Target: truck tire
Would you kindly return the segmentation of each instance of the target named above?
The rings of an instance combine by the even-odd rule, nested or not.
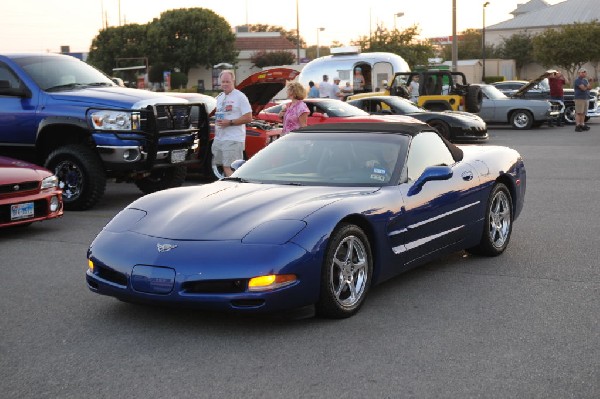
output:
[[[479,113],[481,111],[481,107],[483,99],[483,95],[480,87],[471,85],[467,89],[467,94],[465,100],[465,108],[467,112],[475,113]]]
[[[106,178],[101,160],[98,156],[92,149],[85,145],[79,144],[71,144],[56,149],[49,154],[47,158],[44,166],[55,174],[59,180],[59,185],[63,191],[63,197],[64,205],[66,210],[85,210],[94,206],[104,193],[106,185]]]
[[[136,186],[145,194],[147,194],[171,188],[180,187],[185,181],[187,170],[185,166],[174,166],[176,167],[161,168],[153,170],[149,176],[135,180]]]

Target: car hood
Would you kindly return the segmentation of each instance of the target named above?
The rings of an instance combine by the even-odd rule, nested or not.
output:
[[[179,188],[158,192],[142,198],[131,205],[106,226],[107,230],[115,232],[129,231],[155,237],[177,240],[240,240],[252,230],[265,222],[288,220],[298,221],[304,219],[309,215],[345,198],[361,196],[379,189],[377,188],[360,188],[320,187],[308,186],[304,187],[266,184],[242,183],[221,181],[201,186]]]
[[[287,82],[296,78],[300,72],[289,68],[272,68],[252,74],[235,87],[244,93],[247,97],[250,103],[255,116],[271,101],[275,95],[285,87]]]
[[[184,99],[179,98],[145,90],[128,88],[124,88],[116,86],[110,87],[90,87],[67,91],[53,92],[48,94],[52,99],[56,101],[70,102],[76,104],[80,103],[87,107],[93,106],[100,107],[126,109],[141,109],[153,104],[183,104],[188,102]]]
[[[524,95],[535,86],[541,82],[544,79],[548,77],[558,71],[552,70],[548,70],[536,78],[532,80],[531,80],[514,93],[513,92],[512,97],[519,97]]]
[[[38,181],[47,176],[51,176],[50,172],[43,168],[33,164],[19,160],[0,156],[0,185],[7,185],[31,181]]]

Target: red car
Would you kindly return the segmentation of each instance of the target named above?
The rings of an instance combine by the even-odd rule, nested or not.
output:
[[[295,79],[299,72],[288,68],[273,68],[258,72],[250,76],[235,87],[244,93],[248,98],[253,111],[253,121],[246,126],[245,158],[249,159],[281,134],[281,128],[278,121],[271,123],[255,118],[267,104],[272,105],[272,98],[283,89],[288,81]],[[213,179],[217,179],[224,176],[220,167],[213,164],[211,148],[214,135],[214,126],[211,122],[211,129],[207,145],[203,145],[203,138],[200,139],[200,146],[198,154],[199,163],[203,169],[205,175]]]
[[[418,121],[412,117],[397,115],[372,115],[352,105],[336,99],[330,99],[324,98],[320,99],[314,98],[308,98],[303,101],[307,104],[310,113],[307,119],[307,125],[312,125],[324,123],[342,123],[365,122],[397,122],[414,123]],[[279,104],[263,110],[258,116],[258,119],[274,123],[282,121],[278,115],[283,104]]]
[[[30,163],[0,156],[0,227],[5,227],[21,225],[28,225],[34,222],[60,217],[63,213],[62,191],[58,186],[58,178],[46,169]]]

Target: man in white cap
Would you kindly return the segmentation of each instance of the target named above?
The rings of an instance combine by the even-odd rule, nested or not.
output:
[[[340,78],[336,75],[333,80],[334,83],[331,85],[329,98],[338,99],[340,99],[344,97],[340,90],[339,83],[340,85]]]

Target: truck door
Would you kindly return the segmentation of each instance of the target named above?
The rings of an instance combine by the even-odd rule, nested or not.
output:
[[[6,146],[11,146],[12,144],[35,143],[36,125],[37,121],[35,116],[38,98],[37,93],[32,94],[26,87],[24,83],[6,63],[0,62],[0,143]],[[30,94],[26,96],[24,94],[26,90]],[[17,93],[21,90],[21,94]]]

